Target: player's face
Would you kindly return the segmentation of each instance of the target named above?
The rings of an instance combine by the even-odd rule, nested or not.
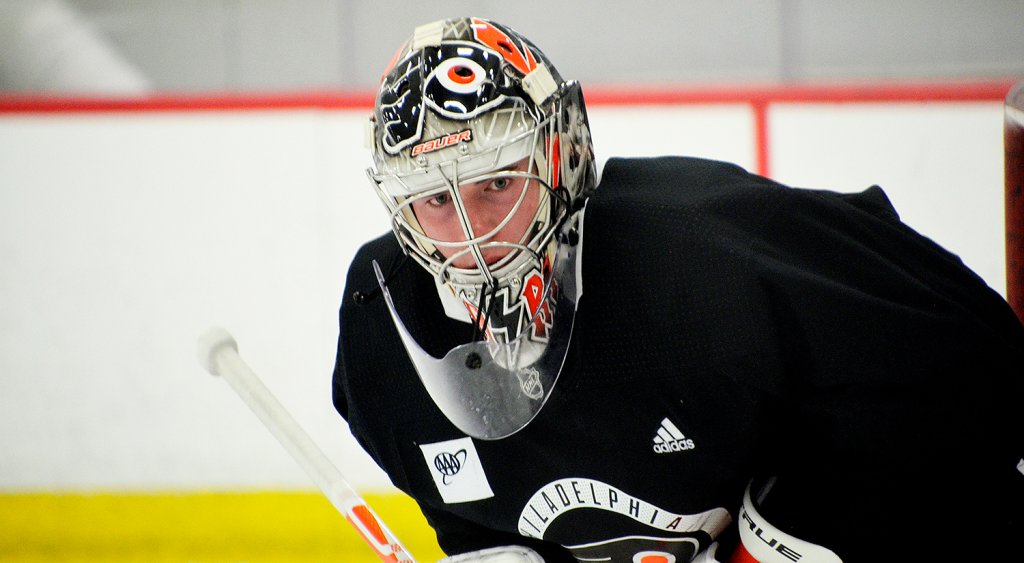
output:
[[[529,181],[525,176],[495,176],[482,181],[463,184],[459,190],[473,236],[479,237],[492,233],[485,242],[521,243],[532,223],[539,205],[539,188],[537,180]],[[424,234],[433,239],[446,242],[467,241],[467,234],[461,217],[450,193],[446,192],[412,201],[411,206]],[[493,265],[514,250],[508,246],[495,245],[483,247],[484,262]],[[475,268],[476,264],[469,252],[460,255],[453,261],[453,266],[459,268]],[[465,249],[465,245],[438,245],[438,249],[447,259]],[[514,172],[528,172],[530,159],[526,158],[502,170]]]

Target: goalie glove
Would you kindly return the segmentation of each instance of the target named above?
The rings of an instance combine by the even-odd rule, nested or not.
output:
[[[740,513],[739,528],[740,544],[730,558],[728,563],[790,563],[797,561],[804,563],[842,563],[841,559],[832,551],[822,546],[794,537],[771,524],[763,518],[751,496],[752,481],[746,488]]]
[[[501,546],[460,554],[442,559],[437,563],[544,563],[543,558],[533,550],[523,546]]]

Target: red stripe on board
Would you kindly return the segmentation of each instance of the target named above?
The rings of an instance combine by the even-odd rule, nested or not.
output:
[[[784,103],[788,102],[811,103],[900,102],[917,102],[988,101],[1003,100],[1017,79],[1007,79],[983,82],[901,83],[845,84],[804,86],[782,86],[715,88],[589,88],[585,90],[587,105],[689,104],[714,103]]]
[[[763,101],[752,102],[754,114],[755,158],[755,173],[765,177],[770,177],[770,165],[768,119],[768,103]]]
[[[239,94],[169,95],[162,94],[136,98],[128,97],[42,96],[0,95],[0,113],[114,112],[206,111],[317,109],[368,109],[373,106],[374,94],[362,92],[325,93],[270,94],[244,95]]]
[[[595,86],[586,88],[587,105],[637,105],[731,103],[763,104],[792,102],[811,103],[973,101],[1002,101],[1016,80],[963,83],[869,84],[802,86],[728,87],[665,87]],[[278,109],[368,109],[372,107],[374,96],[373,91],[313,92],[277,94],[161,94],[139,98],[114,98],[78,96],[0,94],[0,113],[147,111],[257,110]]]

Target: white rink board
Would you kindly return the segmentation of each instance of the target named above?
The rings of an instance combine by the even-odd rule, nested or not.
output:
[[[360,115],[311,111],[222,113],[218,112],[6,117],[0,125],[0,164],[4,186],[0,202],[5,301],[0,408],[0,448],[7,453],[0,467],[0,486],[7,488],[127,488],[310,486],[310,482],[225,383],[204,373],[196,357],[196,339],[209,325],[223,325],[237,337],[242,354],[284,404],[333,457],[353,464],[356,484],[382,482],[371,463],[360,454],[329,402],[339,304],[346,267],[362,237],[388,229],[379,202],[365,183]]]
[[[0,354],[0,490],[133,490],[311,488],[312,484],[226,384],[204,373],[195,356],[196,339],[209,325],[222,325],[235,334],[245,359],[358,488],[384,491],[388,481],[354,442],[330,404],[330,378],[334,361],[337,315],[347,265],[361,241],[387,231],[387,220],[362,171],[369,162],[362,145],[363,110],[211,111],[132,112],[0,115]],[[896,104],[881,106],[779,106],[770,111],[772,169],[776,178],[801,185],[850,191],[882,183],[907,221],[957,252],[993,286],[1002,291],[1001,107],[997,104],[935,104],[926,108]],[[676,153],[727,160],[752,168],[755,157],[753,111],[740,103],[652,107],[600,106],[590,108],[598,157]]]
[[[736,163],[750,170],[755,168],[755,143],[754,114],[752,108],[745,104],[689,104],[676,106],[667,105],[627,107],[599,106],[588,109],[597,158],[602,161],[613,156],[659,156],[668,154],[697,156]]]
[[[992,287],[1005,296],[1005,235],[1003,161],[1003,111],[1001,102],[941,103],[904,103],[896,104],[868,103],[823,104],[774,104],[769,111],[772,178],[791,185],[828,188],[840,191],[857,191],[876,183],[884,188],[904,222],[956,253]]]

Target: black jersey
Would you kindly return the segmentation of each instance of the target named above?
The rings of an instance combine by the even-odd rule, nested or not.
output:
[[[550,560],[634,561],[639,553],[668,553],[683,561],[718,535],[735,529],[744,488],[754,478],[775,478],[761,502],[761,514],[779,529],[832,550],[847,562],[949,555],[969,545],[1001,550],[1022,507],[1024,477],[1016,469],[1024,449],[1020,420],[1024,358],[1024,329],[1004,300],[951,254],[903,224],[879,187],[851,195],[784,187],[729,164],[689,158],[611,159],[585,211],[582,254],[583,288],[567,362],[547,404],[526,428],[496,442],[470,439],[453,427],[429,398],[404,351],[382,298],[357,305],[350,295],[376,287],[371,261],[394,271],[403,255],[391,234],[364,245],[351,266],[342,310],[333,402],[357,439],[399,488],[417,500],[448,554],[512,543],[530,545]],[[439,355],[471,338],[472,327],[445,316],[431,276],[409,266],[392,275],[388,286],[406,325],[427,351]]]

